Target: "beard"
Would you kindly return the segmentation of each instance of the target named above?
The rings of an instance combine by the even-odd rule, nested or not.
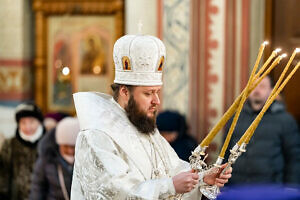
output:
[[[125,109],[127,116],[132,124],[136,127],[139,132],[146,134],[152,134],[155,132],[156,124],[156,115],[157,111],[154,111],[153,116],[154,117],[148,117],[147,114],[140,109],[139,106],[132,95],[131,95],[128,102],[127,107],[126,105]]]

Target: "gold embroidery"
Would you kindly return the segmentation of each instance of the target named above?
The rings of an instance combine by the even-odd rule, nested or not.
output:
[[[162,71],[164,67],[164,57],[163,55],[160,59],[158,67],[158,69],[156,70],[161,71]]]
[[[127,56],[123,56],[122,59],[123,70],[126,71],[130,71],[131,69],[131,65],[130,60]]]

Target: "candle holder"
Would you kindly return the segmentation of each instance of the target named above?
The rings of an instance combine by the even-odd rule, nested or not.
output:
[[[200,188],[201,193],[207,197],[207,198],[212,199],[216,199],[217,196],[220,192],[219,187],[218,187],[215,185],[205,185],[201,187]],[[206,174],[206,175],[209,174],[218,173],[220,168],[223,161],[223,158],[219,157],[218,158],[215,164],[209,167],[209,169]]]
[[[197,172],[201,172],[205,170],[207,170],[207,164],[203,161],[206,159],[207,155],[205,152],[205,151],[207,148],[207,146],[201,147],[200,145],[191,153],[193,154],[189,157],[190,163],[191,168],[197,171]],[[181,200],[183,195],[184,194],[177,194],[175,195],[169,196],[168,199],[175,200]]]
[[[223,173],[236,162],[237,158],[243,153],[246,152],[246,143],[242,143],[242,144],[240,147],[237,143],[230,151],[230,153],[231,153],[228,159],[228,163],[224,170],[221,172]]]
[[[177,195],[169,196],[168,199],[171,200],[182,200],[182,198],[183,194],[175,194]]]
[[[240,147],[237,143],[230,151],[230,153],[231,153],[228,159],[228,163],[221,173],[222,174],[224,173],[235,163],[237,159],[242,153],[246,152],[246,144],[244,143],[243,142],[241,146]],[[208,199],[212,200],[216,199],[216,198],[220,192],[220,190],[218,186],[214,185],[205,185],[207,186],[202,186],[200,189],[201,193],[207,197]],[[224,158],[218,157],[217,161],[216,162],[210,169],[208,172],[209,173],[218,173],[214,170],[216,170],[220,169],[223,159]]]
[[[219,171],[215,172],[214,170],[219,170],[221,166],[224,156],[230,140],[244,103],[246,99],[251,92],[270,71],[279,63],[282,58],[286,57],[286,53],[279,56],[272,62],[271,66],[264,71],[273,58],[276,56],[280,49],[275,50],[257,73],[256,72],[258,66],[263,53],[264,48],[267,42],[264,42],[260,47],[256,62],[246,87],[243,91],[231,106],[224,114],[220,121],[218,123],[209,133],[195,150],[190,157],[190,163],[192,168],[198,171],[205,171],[205,173],[219,173]],[[241,154],[246,151],[246,144],[248,144],[264,114],[281,91],[300,66],[300,61],[298,63],[285,79],[284,78],[287,71],[297,53],[300,52],[300,48],[296,48],[280,76],[265,104],[260,112],[237,143],[230,151],[230,155],[228,159],[228,163],[220,174],[225,173],[236,161]],[[218,159],[213,166],[207,167],[204,161],[207,156],[205,153],[205,149],[228,120],[234,113],[236,113],[225,141]],[[215,199],[220,192],[219,188],[215,185],[205,185],[200,188],[201,193],[210,199]]]
[[[202,147],[200,145],[191,153],[193,154],[189,157],[190,163],[191,168],[199,172],[204,170],[207,169],[207,164],[203,161],[206,159],[207,155],[205,152],[205,151],[207,147],[208,146]]]

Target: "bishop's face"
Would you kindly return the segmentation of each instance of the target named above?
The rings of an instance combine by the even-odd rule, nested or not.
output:
[[[150,118],[156,117],[156,114],[158,107],[160,104],[159,94],[161,89],[161,86],[138,86],[140,87],[135,87],[132,93],[134,93],[132,95],[138,106],[141,112],[142,112]]]
[[[130,97],[127,104],[125,108],[127,115],[129,119],[137,128],[140,132],[148,134],[154,132],[154,131],[156,127],[156,116],[158,108],[160,104],[159,94],[161,89],[161,86],[137,86],[139,87],[134,87],[130,95]]]

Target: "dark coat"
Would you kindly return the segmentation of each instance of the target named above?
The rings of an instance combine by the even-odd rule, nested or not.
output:
[[[194,138],[190,136],[186,133],[183,134],[179,136],[174,142],[170,143],[170,144],[174,149],[177,154],[181,159],[186,161],[189,162],[189,157],[191,156],[192,150],[193,152],[198,145],[198,144]]]
[[[48,133],[44,137],[40,142],[38,146],[39,157],[36,163],[35,163],[30,194],[30,198],[28,199],[35,200],[51,200],[49,199],[58,200],[63,200],[64,198],[58,176],[58,166],[59,164],[62,168],[64,180],[68,195],[70,197],[71,184],[73,171],[73,166],[68,164],[61,156],[59,153],[59,148],[55,141],[55,129],[53,129]]]
[[[197,141],[191,136],[188,133],[188,126],[185,117],[179,113],[175,111],[168,111],[168,110],[159,114],[157,118],[157,127],[159,131],[171,131],[171,132],[175,131],[177,134],[177,138],[172,142],[170,144],[181,159],[186,161],[189,162],[189,158],[191,154],[191,153],[198,145]]]
[[[5,141],[1,150],[0,155],[0,199],[10,200],[9,199],[15,200],[15,199],[19,200],[20,199],[24,200],[28,199],[29,194],[30,190],[30,179],[33,169],[33,167],[38,155],[37,150],[37,145],[38,141],[34,143],[32,143],[25,141],[21,138],[17,128],[16,132],[16,136],[13,138]]]
[[[241,155],[233,166],[232,178],[229,180],[229,184],[243,184],[266,183],[279,183],[300,184],[300,133],[296,122],[291,115],[286,112],[283,104],[278,102],[274,102],[265,114],[257,128],[246,149],[247,151]],[[242,111],[228,148],[225,160],[228,158],[230,149],[234,146],[258,114],[252,110],[248,102],[247,102]],[[226,129],[226,134],[228,131],[230,126],[228,125]]]

